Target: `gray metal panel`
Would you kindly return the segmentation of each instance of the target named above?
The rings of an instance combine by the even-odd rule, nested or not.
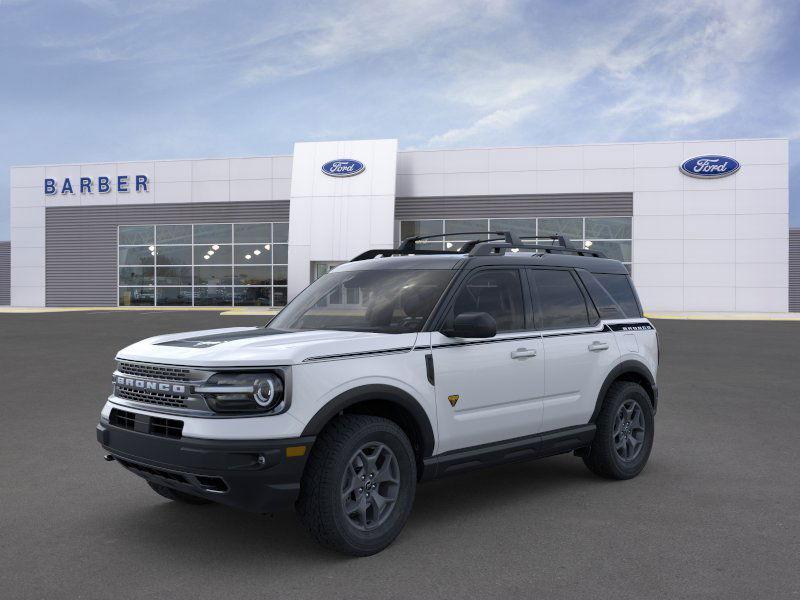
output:
[[[425,198],[397,198],[395,205],[395,219],[450,218],[492,218],[535,217],[604,216],[625,216],[632,215],[632,193],[603,193],[601,194],[561,194],[514,196],[433,197]]]
[[[283,201],[138,205],[46,207],[46,306],[117,306],[117,229],[118,225],[144,224],[215,223],[289,221],[289,201]]]
[[[792,312],[800,312],[800,228],[789,229],[789,310]]]
[[[0,243],[0,306],[10,305],[10,257],[11,247],[10,242],[4,241]]]

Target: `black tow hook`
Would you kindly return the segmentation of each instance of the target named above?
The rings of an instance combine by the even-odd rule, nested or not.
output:
[[[103,458],[105,459],[103,460],[110,462],[115,460],[115,458],[113,455],[109,454],[105,454]]]

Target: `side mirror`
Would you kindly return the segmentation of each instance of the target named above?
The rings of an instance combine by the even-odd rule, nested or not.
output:
[[[455,319],[452,329],[441,332],[448,337],[467,338],[490,338],[495,336],[497,331],[496,321],[492,316],[485,312],[466,312],[458,315]]]

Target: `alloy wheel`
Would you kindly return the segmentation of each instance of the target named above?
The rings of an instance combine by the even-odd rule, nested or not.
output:
[[[351,458],[342,477],[341,496],[343,510],[353,526],[362,531],[372,530],[384,523],[392,512],[399,496],[400,486],[400,474],[399,465],[394,453],[387,445],[377,442],[369,442],[356,451]]]

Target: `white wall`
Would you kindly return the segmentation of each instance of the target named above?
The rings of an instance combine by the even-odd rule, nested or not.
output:
[[[633,274],[647,311],[788,311],[788,141],[784,139],[747,140],[615,144],[400,152],[398,156],[397,196],[402,197],[633,192]],[[700,179],[684,176],[678,169],[685,159],[704,154],[724,154],[739,160],[741,168],[735,175],[718,179]]]
[[[393,244],[395,193],[402,197],[613,192],[633,192],[633,274],[646,308],[652,311],[788,311],[788,140],[765,139],[397,152],[397,140],[375,140],[348,142],[297,143],[294,156],[25,167],[11,169],[12,306],[45,306],[45,206],[99,204],[274,200],[291,198],[289,296],[296,295],[310,280],[310,261],[346,261],[362,250]],[[147,174],[151,183],[147,193],[44,196],[43,179],[70,177],[75,184],[83,176],[127,174]],[[741,162],[740,172],[726,178],[705,180],[683,176],[677,168],[685,159],[702,154],[726,154]],[[336,158],[354,158],[363,161],[367,170],[356,177],[336,179],[321,174],[321,164]]]
[[[295,144],[291,189],[289,245],[288,292],[290,299],[310,283],[311,261],[346,261],[367,249],[393,247],[395,189],[397,156],[397,139],[342,142],[312,142]],[[366,169],[358,175],[342,178],[330,177],[321,171],[322,164],[338,158],[347,158],[361,161]]]
[[[652,311],[750,311],[784,312],[788,310],[788,140],[737,140],[731,141],[682,142],[639,144],[634,145],[635,186],[633,235],[634,277],[645,308]],[[741,169],[732,176],[716,179],[701,179],[684,176],[677,168],[685,159],[704,154],[720,154],[733,157],[741,163]]]
[[[45,307],[45,207],[99,205],[219,202],[289,200],[292,162],[292,156],[269,157],[131,162],[21,167],[11,167],[11,239],[13,248],[11,270],[11,301],[13,306]],[[131,193],[117,193],[114,185],[110,193],[79,194],[79,177],[91,177],[95,183],[98,176],[107,176],[114,182],[117,175],[148,175],[148,191],[135,192],[131,177]],[[69,177],[77,193],[63,195],[59,193],[49,196],[44,194],[44,178],[55,178],[60,185],[65,177]]]

